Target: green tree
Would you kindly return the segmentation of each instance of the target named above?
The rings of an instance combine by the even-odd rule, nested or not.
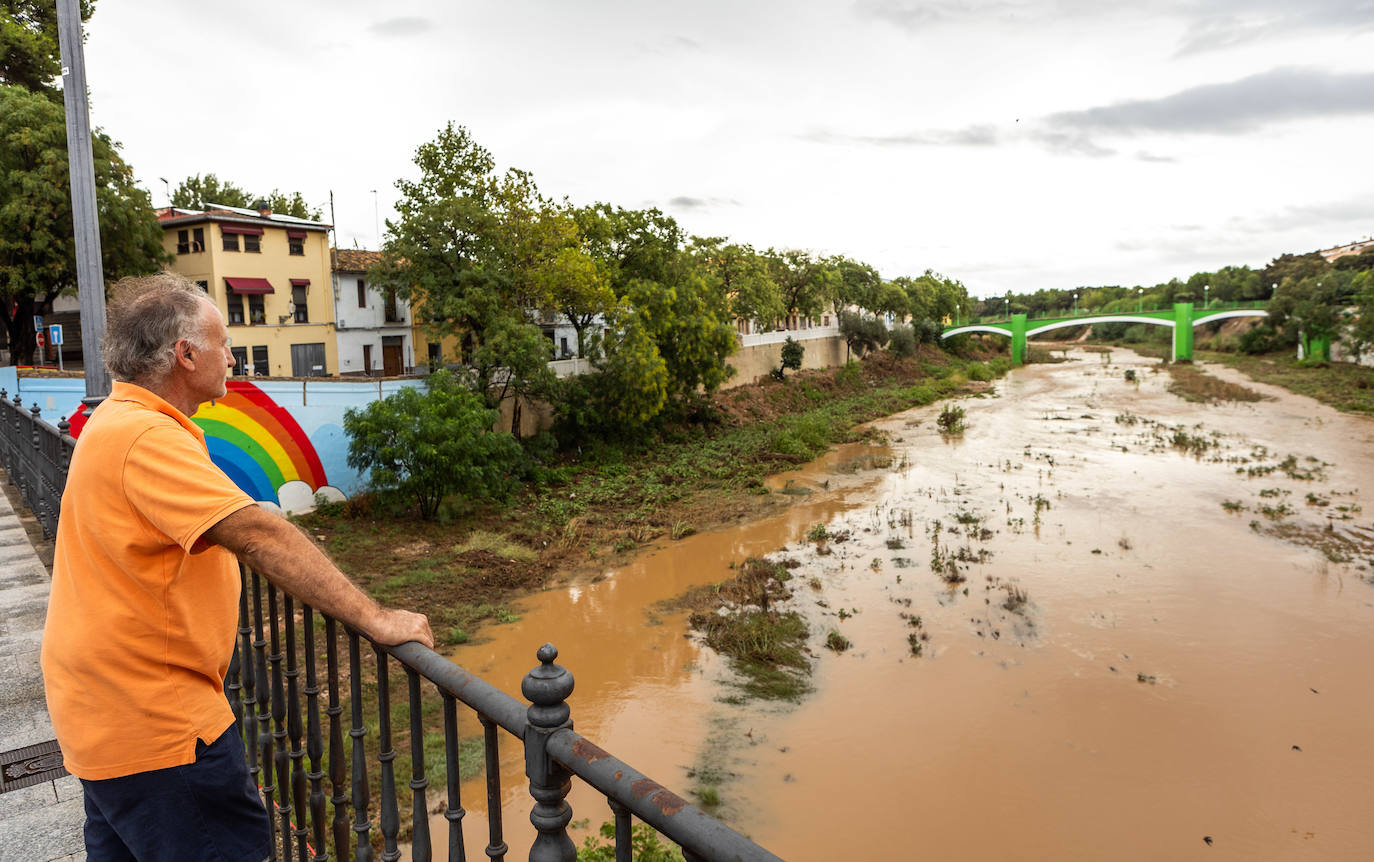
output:
[[[785,250],[780,252],[769,249],[768,255],[771,272],[781,291],[783,307],[786,314],[807,318],[817,318],[835,292],[838,274],[830,263],[816,258],[808,252],[800,250]]]
[[[827,261],[833,272],[830,283],[832,294],[828,297],[837,312],[853,307],[875,313],[882,302],[880,294],[883,282],[877,270],[866,264],[841,256],[835,256]]]
[[[886,327],[881,320],[851,311],[842,311],[839,315],[839,331],[847,346],[847,360],[849,350],[860,356],[867,352],[879,349],[887,343],[889,335]]]
[[[0,84],[19,87],[32,91],[44,93],[55,100],[61,100],[54,83],[61,72],[57,8],[54,0],[0,0]],[[82,22],[90,18],[94,8],[94,0],[83,0],[79,5]]]
[[[47,96],[15,86],[0,86],[0,314],[8,333],[12,362],[31,364],[35,342],[31,316],[48,307],[57,296],[76,291],[75,246],[63,107]],[[153,272],[170,259],[162,248],[162,234],[146,192],[135,185],[132,169],[121,159],[116,144],[99,132],[92,135],[97,205],[100,217],[103,276],[108,280]]]
[[[728,315],[732,318],[755,322],[765,331],[771,331],[786,312],[780,287],[772,276],[767,259],[748,245],[729,243],[722,238],[693,238],[692,252],[701,270],[714,281],[729,303]]]
[[[348,465],[368,473],[372,487],[414,500],[423,519],[433,518],[445,498],[456,493],[473,500],[502,498],[513,488],[512,474],[523,453],[512,436],[491,430],[498,414],[448,372],[442,370],[430,375],[424,388],[407,387],[391,396],[345,412],[344,427],[349,439]]]
[[[788,336],[783,344],[780,357],[781,362],[777,375],[778,379],[783,379],[787,369],[801,370],[805,349],[804,345]]]
[[[696,401],[699,394],[709,398],[734,371],[725,359],[736,350],[738,343],[733,329],[725,319],[725,304],[723,295],[713,290],[699,274],[689,274],[673,287],[640,278],[629,284],[626,297],[663,360],[667,375],[667,401],[681,412],[686,412]]]

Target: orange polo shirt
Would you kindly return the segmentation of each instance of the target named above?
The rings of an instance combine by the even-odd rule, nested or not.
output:
[[[85,780],[105,779],[194,762],[196,739],[211,743],[234,721],[222,688],[234,645],[240,584],[236,558],[230,551],[200,539],[204,532],[228,515],[256,503],[211,462],[202,431],[177,409],[150,391],[119,381],[82,430],[72,458],[57,533],[51,590],[41,655],[49,711],[67,770]]]

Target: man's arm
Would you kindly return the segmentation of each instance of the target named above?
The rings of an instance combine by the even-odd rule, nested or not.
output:
[[[246,564],[301,601],[355,628],[380,643],[392,645],[415,640],[432,649],[433,638],[426,616],[408,611],[383,609],[352,582],[299,530],[284,519],[257,506],[249,506],[230,514],[205,531],[202,537],[235,553]]]

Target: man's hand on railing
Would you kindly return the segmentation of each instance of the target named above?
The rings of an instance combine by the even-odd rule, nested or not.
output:
[[[397,645],[411,641],[415,641],[433,650],[434,643],[431,629],[425,615],[403,610],[383,609],[379,608],[376,616],[371,620],[360,623],[357,627],[362,633],[381,645]]]

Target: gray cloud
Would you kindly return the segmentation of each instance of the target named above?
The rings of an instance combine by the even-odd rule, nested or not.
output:
[[[1051,128],[1084,132],[1127,134],[1158,132],[1238,134],[1275,122],[1315,117],[1374,113],[1374,73],[1336,74],[1313,69],[1285,67],[1227,83],[1202,85],[1158,99],[1138,100],[1051,115],[1045,119]]]
[[[947,146],[988,147],[1028,140],[1056,154],[1100,158],[1118,155],[1119,151],[1101,142],[1101,138],[1126,138],[1147,134],[1246,134],[1285,121],[1374,113],[1374,72],[1341,74],[1312,69],[1285,67],[1226,83],[1202,85],[1156,99],[1134,100],[1077,111],[1060,112],[1016,126],[976,124],[957,129],[916,130],[908,133],[888,135],[854,135],[815,129],[800,136],[814,143],[901,147]],[[1147,162],[1173,162],[1173,156],[1138,150],[1132,157]]]
[[[405,16],[383,20],[370,25],[366,28],[369,33],[385,37],[402,37],[418,35],[428,31],[434,27],[434,22],[427,18],[412,16]]]
[[[1189,20],[1178,50],[1180,55],[1211,51],[1298,33],[1324,30],[1352,33],[1374,28],[1374,0],[1303,0],[1299,3],[1288,0],[1194,0],[1180,4],[1180,9]]]
[[[676,209],[703,209],[721,206],[739,206],[739,201],[732,199],[709,197],[698,197],[681,195],[669,199],[667,206]]]
[[[1121,6],[1085,0],[1058,0],[1054,2],[1018,2],[1010,0],[944,2],[928,0],[858,0],[852,8],[859,17],[880,21],[915,34],[946,25],[959,25],[973,20],[982,25],[1001,22],[1023,27],[1029,25],[1055,26],[1072,21],[1139,16],[1178,21],[1183,27],[1177,51],[1181,55],[1217,50],[1260,41],[1286,39],[1298,34],[1322,31],[1347,34],[1374,29],[1374,0],[1168,0],[1133,6]]]

